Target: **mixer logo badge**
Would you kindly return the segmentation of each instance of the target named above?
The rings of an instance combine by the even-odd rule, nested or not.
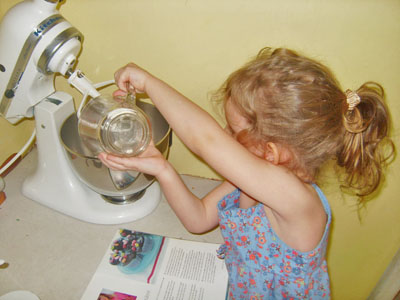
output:
[[[51,17],[41,24],[40,24],[38,28],[33,32],[36,37],[39,37],[44,32],[48,30],[58,21],[62,19],[62,17],[60,16],[54,16],[56,17]]]

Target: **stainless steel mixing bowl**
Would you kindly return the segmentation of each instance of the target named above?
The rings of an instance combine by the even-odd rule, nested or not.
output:
[[[70,165],[77,177],[90,188],[101,195],[106,200],[112,203],[119,204],[129,203],[140,199],[144,193],[146,188],[153,183],[154,177],[143,173],[131,172],[113,171],[108,168],[96,157],[92,153],[85,145],[80,138],[78,131],[78,120],[75,113],[65,120],[61,128],[60,133],[61,141],[66,151]],[[167,159],[171,142],[171,138],[172,132],[169,125],[154,105],[139,100],[136,104],[143,110],[150,120],[152,131],[153,140],[160,151]]]

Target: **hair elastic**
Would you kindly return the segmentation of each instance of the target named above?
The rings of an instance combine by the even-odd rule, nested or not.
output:
[[[345,93],[346,95],[346,100],[348,104],[348,110],[352,111],[361,101],[361,100],[357,93],[348,89]]]

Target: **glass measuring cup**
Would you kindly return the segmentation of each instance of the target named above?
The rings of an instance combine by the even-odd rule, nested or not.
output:
[[[151,139],[151,125],[147,116],[140,108],[135,105],[135,97],[129,93],[126,97],[116,96],[101,95],[90,100],[81,111],[78,123],[78,131],[81,139],[90,151],[96,156],[101,152],[105,152],[120,156],[136,156],[146,149]]]

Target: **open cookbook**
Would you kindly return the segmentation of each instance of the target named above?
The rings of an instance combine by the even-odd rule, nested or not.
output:
[[[224,261],[218,258],[216,254],[219,245],[215,244],[176,239],[121,228],[114,237],[81,299],[86,300],[202,300],[210,299],[217,300],[228,299],[227,293],[228,287],[228,276]]]

